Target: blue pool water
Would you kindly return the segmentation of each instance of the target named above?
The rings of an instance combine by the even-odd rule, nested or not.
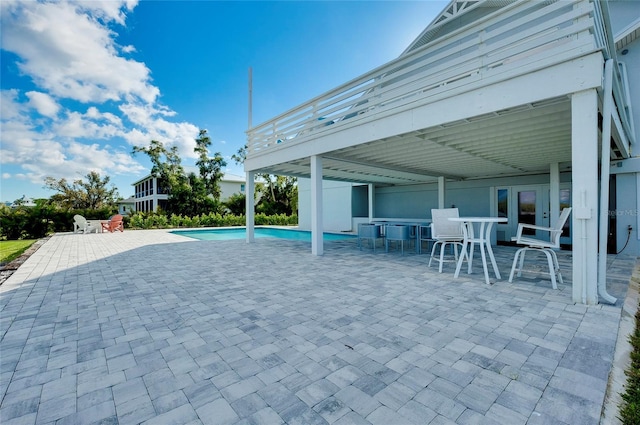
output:
[[[200,240],[225,240],[246,239],[246,232],[245,228],[226,228],[224,229],[178,230],[170,232],[179,235],[189,237]],[[256,238],[276,238],[311,242],[311,231],[289,229],[269,228],[258,227],[254,229],[254,234]],[[345,234],[324,233],[324,240],[343,240],[357,237],[355,235]]]

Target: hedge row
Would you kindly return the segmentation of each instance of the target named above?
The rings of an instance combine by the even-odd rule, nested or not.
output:
[[[61,210],[49,205],[42,206],[10,208],[3,205],[0,209],[0,239],[7,240],[30,239],[38,239],[55,232],[67,232],[73,230],[73,216],[77,214],[82,215],[88,219],[105,219],[114,214],[113,210],[107,208],[98,210]]]
[[[0,208],[0,239],[5,240],[32,239],[38,239],[55,232],[66,232],[73,231],[73,216],[77,214],[81,215],[88,219],[107,219],[116,212],[109,209],[93,210],[80,210],[64,211],[48,205],[47,206],[10,208],[6,207]],[[246,224],[246,219],[244,215],[238,215],[213,213],[190,217],[179,215],[168,216],[157,213],[139,213],[124,217],[125,228],[140,229],[191,227],[211,227],[242,226]],[[297,225],[298,221],[297,215],[288,216],[283,214],[275,215],[266,215],[262,213],[257,213],[254,221],[256,225]]]
[[[177,228],[183,227],[187,228],[200,227],[219,227],[242,226],[246,225],[246,217],[243,215],[238,215],[211,213],[192,217],[188,217],[173,214],[169,217],[162,214],[152,214],[138,213],[129,217],[125,222],[126,227],[138,229]],[[255,215],[254,223],[257,225],[297,225],[298,221],[297,215],[288,216],[283,214],[273,215],[267,215],[260,213]]]

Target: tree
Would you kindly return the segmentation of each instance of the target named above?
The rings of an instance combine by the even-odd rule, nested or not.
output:
[[[262,186],[262,195],[257,206],[257,211],[268,215],[279,214],[291,215],[297,213],[298,202],[297,180],[295,177],[266,174],[260,174],[260,177],[267,183]]]
[[[192,173],[186,174],[181,164],[181,159],[175,146],[170,149],[166,148],[163,143],[153,139],[148,147],[133,147],[133,153],[143,152],[151,159],[152,165],[151,175],[158,178],[159,184],[168,195],[166,210],[167,214],[182,214],[192,216],[220,211],[221,205],[219,201],[220,193],[219,183],[223,176],[222,167],[227,166],[220,153],[215,153],[213,157],[209,157],[208,147],[212,144],[206,130],[200,130],[194,150],[198,155],[197,165],[199,170],[199,175]]]
[[[179,214],[188,209],[184,204],[188,202],[191,197],[191,189],[188,182],[188,179],[181,164],[181,160],[176,146],[167,149],[162,142],[152,139],[148,147],[133,146],[133,155],[139,152],[146,154],[149,158],[152,164],[151,175],[157,179],[158,183],[158,190],[168,194],[167,204],[166,208],[168,213],[172,213]]]
[[[115,186],[109,185],[110,177],[106,176],[102,179],[99,173],[92,171],[85,176],[86,180],[78,179],[70,183],[64,178],[58,180],[49,176],[45,178],[45,188],[59,192],[50,197],[52,203],[62,208],[71,209],[98,209],[108,207],[113,207],[119,195]]]
[[[240,193],[236,193],[231,195],[228,199],[225,200],[223,204],[227,209],[230,213],[238,216],[245,215],[246,211],[246,198],[245,194]]]
[[[178,153],[177,147],[173,146],[171,149],[167,149],[162,142],[153,139],[148,147],[133,146],[133,155],[139,152],[145,153],[149,158],[152,163],[151,175],[159,180],[159,186],[165,191],[170,194],[186,183],[186,178],[184,170],[181,164],[181,159]]]
[[[298,195],[297,180],[295,177],[274,175],[263,173],[256,174],[264,183],[256,185],[256,190],[261,194],[259,202],[256,206],[256,210],[268,215],[275,214],[283,214],[290,215],[297,213],[298,203]],[[247,153],[246,144],[236,152],[232,157],[237,164],[244,163]]]
[[[199,167],[200,177],[204,182],[207,195],[212,195],[217,201],[220,197],[220,190],[219,183],[223,176],[222,168],[227,165],[220,153],[216,152],[213,157],[209,157],[209,148],[211,141],[207,134],[207,130],[199,130],[199,136],[196,140],[196,146],[193,151],[198,154],[198,159],[195,164]]]

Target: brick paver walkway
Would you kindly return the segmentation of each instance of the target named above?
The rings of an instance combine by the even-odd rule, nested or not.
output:
[[[598,424],[620,319],[620,305],[582,306],[571,303],[570,252],[559,255],[566,282],[555,292],[548,281],[529,277],[510,284],[506,281],[514,248],[502,247],[495,249],[504,280],[486,286],[476,258],[475,273],[454,280],[452,266],[442,274],[426,267],[428,255],[358,251],[355,241],[326,243],[324,257],[312,257],[309,243],[264,239],[248,246],[244,241],[195,241],[163,231],[127,231],[115,234],[55,235],[0,287],[1,326],[0,331],[0,423],[5,424],[386,424]],[[635,258],[610,258],[610,293],[623,299]]]

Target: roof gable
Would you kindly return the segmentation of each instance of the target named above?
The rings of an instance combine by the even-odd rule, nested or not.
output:
[[[515,2],[515,0],[452,0],[445,8],[406,49],[401,56],[448,34],[458,29],[482,18],[507,5]]]

